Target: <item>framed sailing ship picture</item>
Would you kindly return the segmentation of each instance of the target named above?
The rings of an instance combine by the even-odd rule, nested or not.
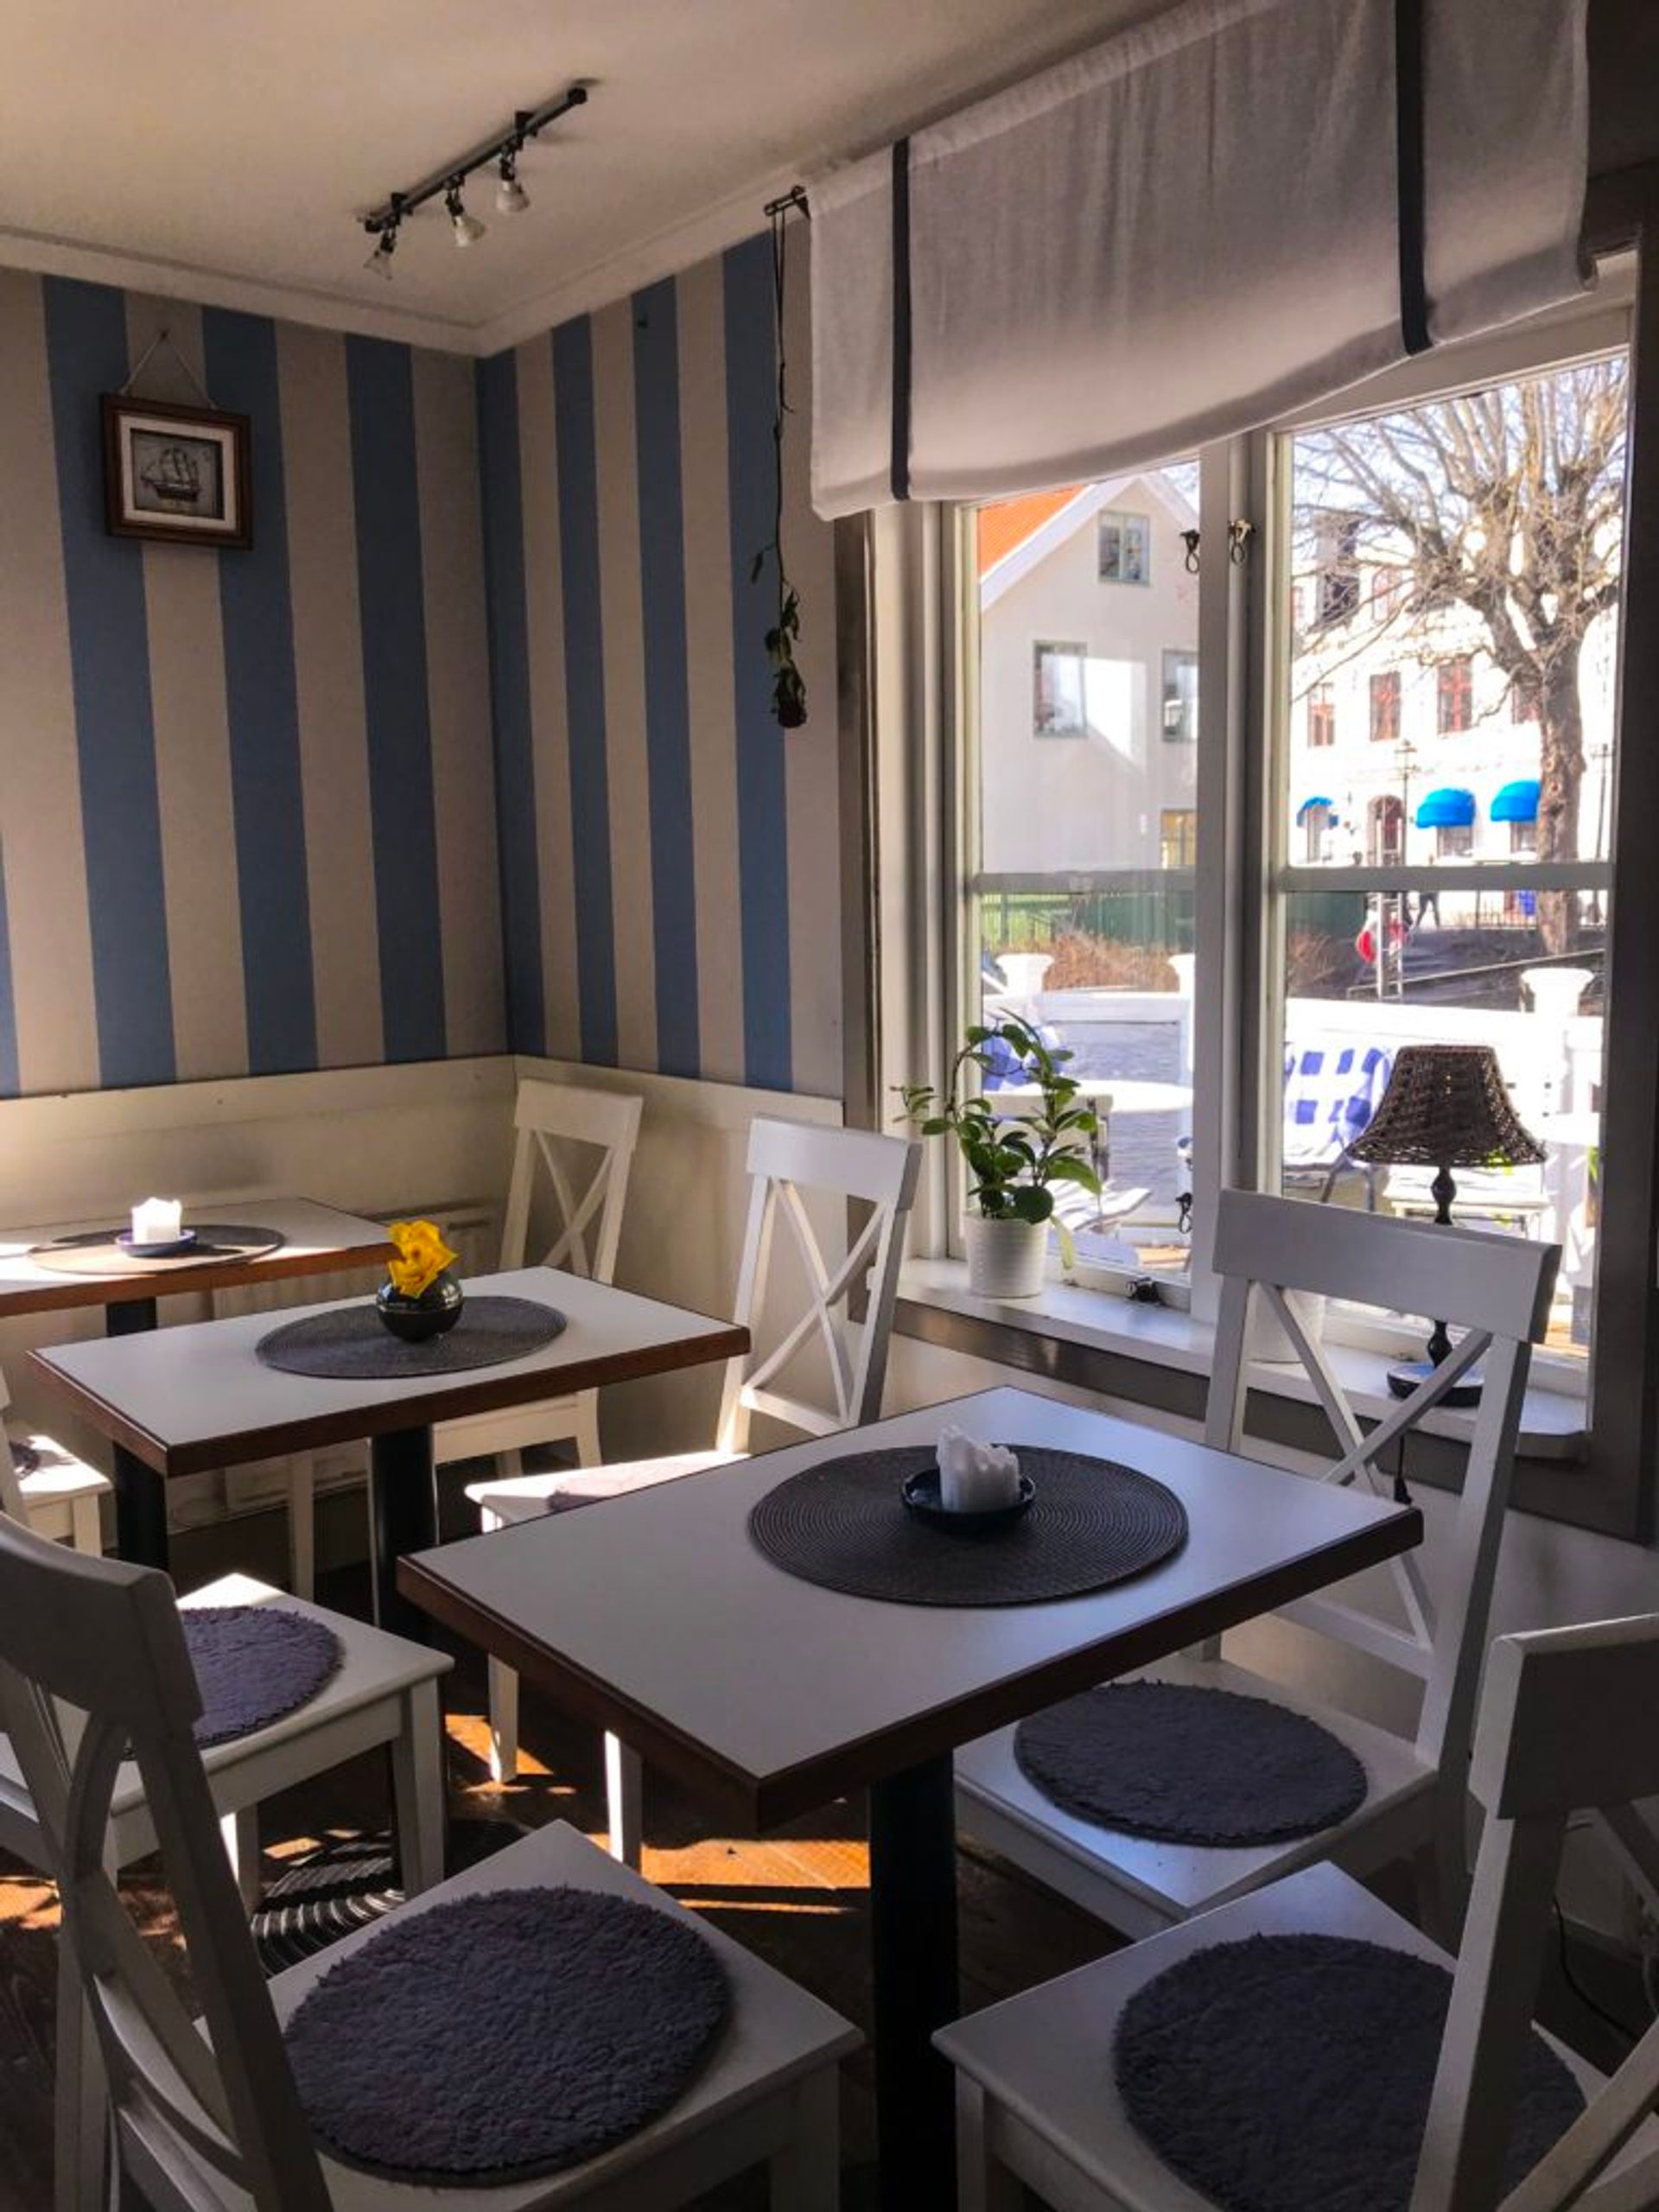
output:
[[[243,415],[108,393],[101,397],[105,448],[106,522],[111,534],[173,543],[243,548],[251,545],[249,418]]]

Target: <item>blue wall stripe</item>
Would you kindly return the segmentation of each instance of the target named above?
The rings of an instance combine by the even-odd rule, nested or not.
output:
[[[385,1054],[389,1062],[441,1058],[446,1051],[442,927],[423,610],[423,584],[411,364],[407,347],[353,334],[346,343],[365,681],[365,698]]]
[[[641,584],[645,620],[645,664],[658,1071],[691,1078],[699,1075],[698,970],[689,702],[677,286],[671,277],[639,292],[632,301]]]
[[[317,1065],[316,1024],[276,335],[271,321],[238,312],[207,308],[201,315],[206,379],[217,404],[252,417],[252,548],[218,554],[219,580],[250,1071],[256,1074],[309,1070]]]
[[[600,1065],[616,1065],[615,953],[613,923],[591,327],[583,317],[560,327],[552,334],[564,620],[564,636],[582,1044],[583,1060]]]
[[[772,416],[775,404],[774,308],[770,238],[763,233],[729,250],[723,257],[733,626],[746,1072],[750,1085],[788,1090],[792,1084],[786,787],[783,734],[771,715],[771,670],[763,640],[776,615],[777,574],[770,557],[758,580],[750,580],[753,557],[773,535]]]
[[[49,276],[43,288],[73,686],[101,1084],[114,1087],[173,1081],[175,1065],[143,566],[139,546],[105,534],[102,437],[98,395],[118,389],[128,373],[124,300],[118,291]]]
[[[0,1096],[17,1096],[21,1090],[20,1065],[6,898],[3,852],[0,850]]]
[[[530,697],[528,630],[516,359],[509,349],[483,361],[478,368],[479,448],[483,482],[486,573],[495,757],[498,846],[509,1050],[540,1055],[546,1052],[546,1013],[541,946],[533,738]]]

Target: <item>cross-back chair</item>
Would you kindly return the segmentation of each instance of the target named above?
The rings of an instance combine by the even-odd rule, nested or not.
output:
[[[505,1273],[538,1263],[607,1284],[613,1280],[643,1103],[639,1096],[539,1079],[521,1081],[515,1103],[515,1147],[502,1230],[499,1267]],[[601,1458],[596,1391],[593,1389],[439,1424],[434,1429],[435,1461],[441,1465],[483,1456],[505,1456],[511,1473],[521,1471],[523,1450],[536,1445],[574,1442],[581,1465],[594,1465]],[[309,1456],[296,1456],[288,1465],[291,1588],[308,1599],[314,1587],[315,1465]],[[531,1245],[531,1230],[545,1224],[552,1240],[540,1251]]]
[[[200,1703],[170,1589],[163,1575],[121,1562],[79,1559],[0,1521],[0,1707],[32,1788],[62,1905],[61,1955],[91,2020],[95,2045],[71,2038],[58,2057],[68,2111],[91,2118],[107,2093],[120,2171],[161,2212],[455,2212],[486,2199],[494,2212],[559,2207],[677,2206],[752,2164],[769,2167],[774,2212],[829,2212],[836,2190],[836,2063],[859,2039],[844,2021],[726,1939],[709,1931],[731,1984],[732,2017],[722,2040],[677,2106],[639,2135],[587,2164],[520,2184],[446,2192],[365,2177],[319,2154],[289,2068],[281,2024],[322,1975],[352,1949],[385,1933],[385,1921],[266,1984],[216,1832],[214,1796],[191,1732]],[[107,1862],[105,1839],[112,1794],[130,1759],[142,1775],[201,2019],[200,2027],[127,1916]],[[682,1911],[560,1824],[522,1842],[392,1916],[428,1910],[462,1894],[563,1884],[608,1891]],[[467,2100],[466,2082],[401,2079],[402,2057],[387,2054],[391,2094]]]
[[[1338,1456],[1318,1479],[1391,1491],[1396,1478],[1383,1465],[1398,1444],[1478,1362],[1484,1370],[1459,1497],[1438,1547],[1435,1594],[1414,1554],[1390,1563],[1401,1619],[1390,1620],[1342,1593],[1322,1593],[1285,1606],[1282,1616],[1414,1676],[1422,1687],[1416,1730],[1409,1741],[1227,1660],[1218,1643],[1149,1669],[1140,1677],[1261,1698],[1313,1718],[1355,1754],[1365,1773],[1365,1797],[1347,1821],[1294,1840],[1240,1847],[1177,1844],[1096,1826],[1051,1802],[1020,1768],[1010,1729],[972,1745],[957,1757],[958,1815],[965,1829],[1128,1934],[1147,1934],[1327,1855],[1356,1873],[1414,1854],[1425,1878],[1425,1910],[1454,1929],[1466,1882],[1465,1777],[1531,1345],[1544,1335],[1559,1251],[1553,1245],[1232,1191],[1219,1200],[1214,1266],[1224,1281],[1204,1438],[1213,1450],[1236,1452],[1243,1443],[1252,1309],[1261,1300],[1287,1336],[1338,1440]],[[1363,1431],[1322,1344],[1309,1336],[1292,1291],[1441,1317],[1465,1333],[1418,1388]],[[1167,1745],[1148,1739],[1143,1756],[1154,1762]]]
[[[0,1510],[11,1513],[43,1536],[71,1542],[76,1549],[94,1556],[102,1552],[100,1500],[113,1489],[108,1476],[67,1451],[55,1439],[20,1422],[0,1421]],[[3,1372],[0,1370],[0,1415],[9,1408],[10,1396]]]
[[[1659,1791],[1659,1739],[1648,1720],[1659,1704],[1659,1616],[1503,1637],[1492,1647],[1473,1748],[1470,1784],[1484,1814],[1482,1837],[1411,2199],[1411,2212],[1649,2212],[1659,2199],[1659,2133],[1648,2118],[1659,2094],[1659,2024],[1650,2029],[1609,2080],[1559,2044],[1554,2047],[1586,2099],[1584,2113],[1510,2193],[1505,2163],[1569,1816],[1586,1808],[1617,1812]],[[1421,1932],[1348,1878],[1327,1866],[1310,1869],[943,2031],[935,2040],[957,2069],[961,2212],[1015,2212],[1027,2183],[1068,2212],[1198,2212],[1205,2202],[1132,2126],[1114,2079],[1113,2048],[1128,2002],[1170,1967],[1203,1949],[1268,1935],[1344,1936],[1452,1965]],[[1375,2177],[1375,2152],[1362,2103],[1354,2114],[1352,2202]],[[1333,1987],[1323,2028],[1334,2030],[1348,1993]],[[1285,2171],[1295,2171],[1295,2140],[1286,2139]],[[1256,2003],[1271,1993],[1266,1974],[1257,1977]]]
[[[467,1490],[487,1530],[539,1516],[562,1503],[615,1496],[709,1470],[746,1455],[753,1416],[769,1416],[813,1436],[828,1435],[879,1418],[906,1219],[914,1198],[921,1152],[918,1141],[870,1132],[821,1128],[761,1116],[751,1124],[747,1160],[752,1188],[735,1294],[734,1319],[753,1332],[766,1323],[779,1237],[788,1239],[805,1292],[799,1311],[782,1323],[773,1341],[727,1363],[714,1447],[709,1450],[474,1485]],[[638,1864],[639,1776],[636,1761],[612,1739],[607,1740],[612,1847],[630,1864]],[[491,1662],[492,1762],[498,1778],[512,1777],[517,1765],[517,1681],[509,1669]],[[850,1232],[844,1257],[825,1253],[807,1201],[825,1198],[868,1207],[867,1217]],[[810,1354],[828,1389],[815,1400],[798,1379],[785,1390],[782,1379]]]

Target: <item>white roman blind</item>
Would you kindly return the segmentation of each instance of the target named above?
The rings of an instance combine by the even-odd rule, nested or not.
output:
[[[1586,170],[1586,0],[1182,0],[1100,47],[813,185],[814,504],[830,518],[901,498],[969,500],[1100,477],[1170,457],[1338,391],[1425,346],[1490,328],[1572,296],[1587,282],[1578,249]]]

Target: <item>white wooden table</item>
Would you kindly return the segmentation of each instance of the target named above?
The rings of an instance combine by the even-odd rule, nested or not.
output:
[[[1422,1529],[1416,1510],[1319,1485],[1178,1438],[1016,1389],[998,1389],[404,1560],[398,1580],[410,1599],[741,1821],[762,1827],[869,1787],[875,2031],[883,2203],[893,2212],[951,2202],[952,2120],[950,2071],[929,2048],[932,2031],[957,2013],[952,1751],[979,1735],[1415,1546]],[[852,1449],[931,1441],[946,1419],[985,1440],[1053,1446],[1128,1462],[1167,1484],[1186,1505],[1191,1535],[1180,1552],[1133,1581],[1064,1603],[945,1610],[858,1599],[791,1577],[759,1551],[746,1526],[754,1501],[793,1472]]]
[[[138,1532],[144,1548],[123,1554],[143,1564],[167,1567],[166,1479],[369,1438],[378,1619],[401,1630],[421,1624],[397,1593],[396,1568],[399,1555],[437,1541],[433,1424],[728,1357],[748,1350],[748,1331],[569,1274],[537,1267],[469,1281],[468,1294],[515,1296],[553,1306],[566,1317],[566,1329],[537,1353],[487,1368],[393,1380],[328,1379],[292,1375],[264,1365],[255,1347],[274,1328],[331,1308],[323,1306],[245,1316],[37,1351],[29,1355],[33,1370],[115,1446],[115,1483],[130,1501],[125,1525]]]

